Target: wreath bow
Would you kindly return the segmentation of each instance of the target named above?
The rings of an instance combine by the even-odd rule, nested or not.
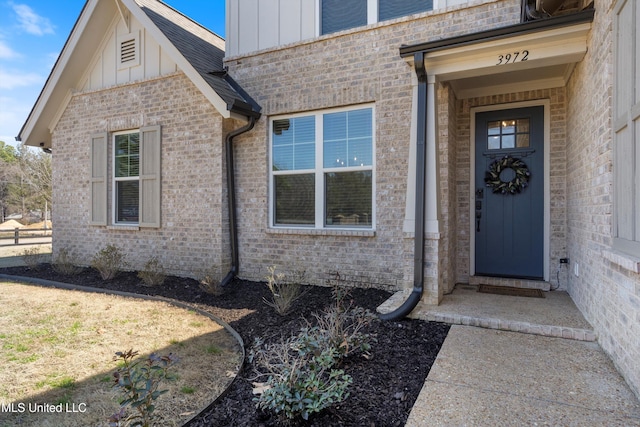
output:
[[[531,174],[526,164],[521,160],[507,156],[493,161],[485,175],[485,183],[487,187],[491,187],[493,193],[510,194],[514,194],[519,193],[528,186],[528,182]],[[500,178],[501,172],[506,169],[511,169],[516,173],[513,179],[505,182]]]

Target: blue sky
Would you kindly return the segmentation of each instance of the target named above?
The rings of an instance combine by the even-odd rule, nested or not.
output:
[[[85,0],[0,0],[0,140],[15,145],[14,137],[18,134],[38,96],[84,5]],[[224,37],[225,23],[224,0],[165,0],[166,3],[218,34]]]

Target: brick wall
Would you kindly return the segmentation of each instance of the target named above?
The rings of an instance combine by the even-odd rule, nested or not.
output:
[[[405,18],[329,35],[311,41],[226,59],[230,73],[263,108],[264,115],[251,133],[238,138],[236,157],[238,163],[240,266],[240,276],[258,280],[265,276],[267,265],[275,264],[284,269],[305,269],[311,282],[322,285],[337,272],[351,283],[393,289],[411,286],[413,274],[413,236],[405,236],[403,229],[411,122],[412,87],[411,78],[413,70],[399,55],[399,46],[463,34],[518,22],[520,10],[518,0],[504,1],[479,1],[466,8],[455,7],[430,13],[418,19]],[[362,103],[375,103],[376,145],[376,233],[352,233],[335,231],[315,231],[311,232],[268,229],[268,116],[354,105]],[[454,238],[443,244],[429,240],[427,244],[426,259],[427,289],[438,294],[439,280],[451,281],[446,263],[455,247]],[[455,152],[451,155],[443,152],[444,172],[450,171]],[[446,190],[445,205],[448,209],[456,192],[444,182]],[[448,147],[450,127],[441,128],[442,147]],[[444,109],[445,119],[450,109],[448,95],[445,91]],[[449,210],[448,217],[455,218],[455,210]]]
[[[53,132],[53,197],[55,201],[53,219],[56,225],[54,244],[54,257],[62,247],[73,253],[82,265],[88,265],[96,252],[107,244],[114,244],[123,249],[133,270],[140,269],[151,256],[157,256],[170,273],[196,277],[201,270],[214,266],[225,271],[229,266],[228,221],[223,163],[223,119],[190,81],[183,74],[175,74],[168,77],[96,91],[75,94]],[[113,132],[158,124],[162,126],[162,228],[131,230],[89,226],[90,201],[89,186],[90,149],[88,140],[91,134],[104,131]],[[109,161],[109,176],[112,177],[112,162]],[[111,184],[109,184],[109,205],[111,205]],[[108,154],[112,155],[111,141]],[[112,211],[108,217],[111,224]]]
[[[609,260],[618,258],[611,255],[613,198],[612,193],[613,180],[612,131],[612,101],[613,67],[612,8],[615,0],[595,0],[596,15],[588,44],[588,51],[585,58],[576,68],[567,88],[568,99],[567,190],[568,222],[568,246],[570,262],[568,278],[570,294],[589,322],[593,325],[600,344],[626,379],[636,394],[640,397],[640,370],[637,365],[640,358],[640,276]],[[578,275],[573,272],[577,263]]]

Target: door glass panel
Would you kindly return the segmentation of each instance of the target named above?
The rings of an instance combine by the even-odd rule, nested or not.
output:
[[[520,133],[528,133],[529,131],[529,119],[518,119],[517,122],[517,132]]]
[[[488,131],[488,135],[500,135],[500,130],[501,126],[499,121],[492,121],[494,122],[489,122],[487,123]]]
[[[517,147],[520,148],[524,148],[529,147],[529,135],[527,134],[518,134],[517,137]]]
[[[515,136],[513,135],[504,135],[502,138],[502,147],[503,149],[514,148],[515,146]]]
[[[515,133],[515,127],[516,121],[514,120],[510,120],[506,121],[502,121],[502,133],[505,134],[510,134]]]
[[[491,136],[489,137],[488,138],[488,148],[491,149],[501,149],[500,136]]]
[[[529,137],[530,123],[528,118],[512,120],[492,121],[487,122],[487,145],[489,150],[509,149],[518,148],[529,147]]]

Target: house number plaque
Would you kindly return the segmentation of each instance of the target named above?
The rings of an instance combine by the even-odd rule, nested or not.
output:
[[[498,61],[496,65],[505,65],[511,63],[519,62],[523,62],[528,60],[529,52],[528,50],[520,51],[498,55]]]

